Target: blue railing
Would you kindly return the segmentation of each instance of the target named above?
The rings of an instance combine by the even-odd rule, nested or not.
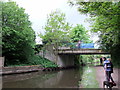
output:
[[[72,48],[73,49],[81,49],[79,48],[84,49],[89,49],[87,48],[91,49],[94,48],[94,43],[80,43],[82,44],[74,43],[65,43],[65,46],[68,47]]]
[[[80,47],[83,48],[94,48],[94,43],[82,43]]]

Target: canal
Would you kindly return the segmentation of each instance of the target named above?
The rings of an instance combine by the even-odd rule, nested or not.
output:
[[[67,70],[56,71],[48,72],[49,71],[45,72],[39,71],[40,72],[35,72],[23,74],[21,74],[7,75],[3,76],[3,87],[1,88],[76,88],[80,85],[79,84],[78,82],[80,81],[82,74],[82,69],[69,69]]]

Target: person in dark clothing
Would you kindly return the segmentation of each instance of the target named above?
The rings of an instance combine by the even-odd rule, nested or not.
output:
[[[100,60],[100,65],[103,65],[103,61],[101,57]]]
[[[110,58],[108,58],[106,59],[105,57],[101,58],[105,61],[104,62],[103,64],[106,76],[106,81],[109,81],[110,83],[110,79],[114,85],[115,83],[111,75],[112,72],[113,74],[113,65]]]

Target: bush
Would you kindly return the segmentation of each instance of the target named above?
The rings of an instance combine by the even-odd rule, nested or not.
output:
[[[7,66],[21,66],[34,65],[40,65],[44,67],[44,68],[51,67],[57,67],[59,66],[49,60],[45,58],[35,55],[33,57],[28,60],[30,61],[26,63],[22,63],[10,65]]]
[[[58,65],[57,65],[53,62],[52,62],[49,60],[45,58],[35,55],[35,56],[31,58],[29,64],[32,65],[41,65],[46,68],[49,67],[58,67]]]

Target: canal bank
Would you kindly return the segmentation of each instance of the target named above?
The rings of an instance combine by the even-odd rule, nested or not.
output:
[[[96,78],[99,84],[99,87],[102,88],[103,88],[103,81],[107,80],[105,79],[105,75],[104,68],[101,66],[98,66],[94,67],[94,68],[96,72],[95,75],[96,73]],[[113,68],[113,72],[112,75],[114,82],[115,80],[116,86],[113,87],[115,90],[120,89],[120,68]],[[116,88],[118,89],[115,89]]]
[[[39,65],[32,65],[30,66],[17,66],[5,67],[1,67],[0,70],[1,68],[0,73],[0,75],[4,75],[17,74],[28,73],[32,72],[45,71],[57,71],[67,69],[77,68],[73,66],[67,67],[46,67],[46,68]]]
[[[32,65],[30,66],[17,66],[5,67],[1,67],[1,71],[0,74],[3,75],[17,74],[26,73],[40,71],[44,69],[39,65]]]

